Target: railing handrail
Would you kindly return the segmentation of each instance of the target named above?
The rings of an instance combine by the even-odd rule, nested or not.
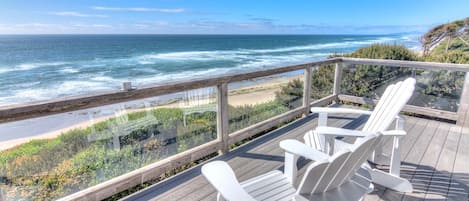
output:
[[[52,100],[39,101],[3,106],[0,107],[0,122],[6,122],[67,112],[113,104],[152,97],[205,87],[217,86],[223,83],[227,83],[245,80],[267,76],[304,69],[314,66],[318,66],[337,63],[351,64],[380,65],[392,67],[406,67],[433,70],[448,70],[469,72],[469,64],[456,64],[429,62],[408,61],[381,59],[372,59],[354,58],[339,57],[330,59],[301,64],[248,72],[228,74],[219,76],[176,81],[146,85],[130,91],[114,90],[103,92],[96,92],[89,94],[52,99]]]
[[[402,67],[415,68],[429,70],[443,70],[458,71],[469,72],[469,64],[461,64],[443,63],[433,62],[411,61],[398,60],[382,59],[373,59],[359,58],[339,57],[341,61],[346,64],[365,65],[379,65],[389,67]]]
[[[338,57],[319,61],[249,72],[229,74],[219,76],[155,84],[143,86],[136,89],[125,91],[118,90],[56,99],[44,101],[26,103],[0,107],[0,122],[13,121],[90,108],[131,101],[179,92],[206,87],[217,87],[217,139],[195,147],[152,164],[114,178],[63,198],[60,200],[78,200],[82,199],[97,200],[103,199],[121,191],[159,176],[171,169],[176,168],[191,160],[199,159],[217,151],[224,153],[229,151],[229,144],[235,143],[246,138],[303,114],[308,114],[310,106],[322,106],[334,101],[341,100],[340,88],[341,74],[342,69],[349,64],[357,64],[415,68],[433,70],[448,70],[469,72],[469,64],[454,64],[376,59],[363,59]],[[311,73],[311,68],[315,66],[335,64],[334,87],[333,94],[312,102],[309,96],[303,96],[303,105],[299,107],[237,131],[229,134],[228,97],[228,83],[246,80],[300,70],[304,70],[305,85],[303,90],[306,94],[310,93]],[[443,115],[453,119],[462,113],[464,109],[469,107],[469,73],[466,73],[465,83],[461,97],[461,104],[465,104],[465,107],[460,107],[457,113],[434,110],[419,111],[422,107],[412,106],[409,111],[423,114]],[[352,100],[362,97],[342,96],[342,100]],[[354,100],[359,103],[362,100]]]
[[[0,107],[0,122],[7,122],[67,112],[96,107],[119,103],[147,98],[201,88],[217,86],[222,84],[262,77],[309,68],[313,66],[325,65],[340,62],[340,58],[324,60],[300,64],[255,71],[239,73],[227,74],[219,76],[176,81],[156,84],[145,85],[129,91],[113,90],[82,95],[59,98],[44,101],[40,101],[4,106]]]

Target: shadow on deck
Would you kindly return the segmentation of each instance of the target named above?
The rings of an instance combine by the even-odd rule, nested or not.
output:
[[[399,193],[379,186],[375,186],[375,191],[368,195],[365,200],[393,200],[444,200],[465,201],[469,200],[469,129],[460,127],[449,123],[414,117],[406,116],[406,122],[405,129],[408,133],[401,142],[401,157],[403,161],[401,165],[401,175],[411,181],[414,186],[414,192],[406,194]],[[283,170],[283,152],[278,145],[281,140],[294,138],[302,141],[303,134],[317,125],[317,115],[311,115],[267,134],[224,155],[217,157],[211,160],[226,160],[234,170],[239,181],[243,181],[255,176],[275,169]],[[195,167],[164,181],[151,186],[123,199],[126,200],[216,200],[216,191],[203,177],[200,172],[201,164]],[[330,116],[329,125],[334,126],[353,129],[361,129],[368,116],[350,115],[341,116]],[[301,169],[298,176],[302,178],[305,165],[311,161],[300,160],[298,165]],[[390,151],[391,141],[384,146],[385,150]],[[381,169],[387,170],[388,166],[377,166]]]

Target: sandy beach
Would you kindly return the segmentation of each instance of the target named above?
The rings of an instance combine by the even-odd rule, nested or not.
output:
[[[30,141],[37,139],[49,139],[54,138],[64,132],[74,129],[85,128],[97,123],[116,116],[116,111],[96,117],[87,117],[85,112],[67,113],[56,115],[52,118],[39,118],[34,121],[26,122],[20,125],[13,125],[9,127],[9,131],[11,132],[21,127],[21,132],[25,132],[36,129],[37,126],[46,126],[52,124],[58,124],[54,121],[60,120],[69,121],[63,128],[55,129],[49,129],[49,131],[40,132],[40,131],[33,135],[29,136],[23,133],[23,136],[12,139],[4,140],[0,141],[0,151],[6,150]],[[297,76],[282,77],[278,77],[257,81],[242,87],[230,90],[229,95],[229,104],[233,106],[250,105],[267,102],[275,99],[275,94],[280,88],[283,85],[294,79],[302,78],[302,75],[295,75]],[[177,108],[186,107],[178,97],[173,100],[169,100],[167,104],[150,107],[120,110],[119,115],[128,113],[160,108]],[[73,118],[62,118],[66,115],[75,117]],[[203,100],[201,102],[209,102],[212,100]]]

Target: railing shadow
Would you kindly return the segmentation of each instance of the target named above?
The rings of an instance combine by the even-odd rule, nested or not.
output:
[[[391,190],[378,185],[376,185],[375,190],[372,194],[377,195],[381,199],[386,201],[403,200],[446,200],[469,201],[469,173],[463,173],[443,171],[438,170],[431,166],[419,165],[406,162],[401,163],[401,176],[407,179],[412,183],[414,190],[412,193],[402,193]],[[387,166],[377,167],[384,171],[388,171],[389,167]]]
[[[255,154],[248,153],[249,151],[289,132],[300,126],[315,120],[318,116],[314,114],[298,120],[288,125],[275,130],[255,139],[249,143],[243,145],[231,151],[226,154],[218,156],[214,158],[203,163],[202,164],[215,160],[228,161],[236,157],[240,157],[240,156],[263,159],[272,160],[278,161],[283,161],[283,156],[281,160],[280,157],[272,157],[271,155]],[[196,177],[201,176],[201,165],[198,165],[163,181],[146,188],[141,191],[123,199],[124,200],[149,200],[170,190]]]
[[[253,159],[259,159],[269,161],[275,161],[281,163],[281,166],[277,169],[283,171],[283,167],[284,156],[271,155],[267,153],[251,153],[250,151],[257,147],[261,146],[299,127],[316,120],[318,116],[317,114],[313,114],[300,119],[288,125],[275,130],[252,141],[233,150],[226,154],[214,158],[208,161],[219,160],[228,161],[236,157],[241,157]],[[138,193],[132,195],[123,199],[124,200],[149,200],[170,190],[196,177],[201,176],[201,165],[198,165],[181,173],[173,177],[166,179],[163,181],[146,188]],[[328,117],[332,120],[351,120],[343,128],[355,129],[361,126],[365,122],[368,117],[367,115],[363,115],[356,118],[345,117],[338,115]],[[301,168],[310,162],[304,159],[300,159],[298,162],[298,167]],[[331,106],[332,107],[340,106],[340,104],[336,104]],[[205,162],[201,164],[207,163]]]

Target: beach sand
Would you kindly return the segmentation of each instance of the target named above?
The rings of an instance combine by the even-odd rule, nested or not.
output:
[[[270,101],[275,99],[275,92],[279,91],[281,86],[294,79],[301,79],[303,75],[297,75],[295,76],[271,78],[267,81],[259,83],[251,84],[247,86],[230,90],[228,101],[231,106],[254,105]],[[6,150],[37,139],[51,139],[56,137],[62,133],[75,129],[85,128],[99,122],[104,121],[115,116],[115,113],[103,116],[86,120],[86,118],[81,118],[81,120],[75,120],[72,125],[67,127],[37,134],[33,136],[26,136],[8,140],[0,141],[0,151]],[[173,102],[163,105],[148,108],[134,109],[126,109],[124,113],[128,113],[160,108],[179,108],[183,107],[180,101],[173,101]],[[40,122],[46,125],[54,122]],[[28,128],[22,128],[22,130],[28,130]],[[74,115],[81,115],[78,113]],[[209,100],[205,101],[209,103]]]

